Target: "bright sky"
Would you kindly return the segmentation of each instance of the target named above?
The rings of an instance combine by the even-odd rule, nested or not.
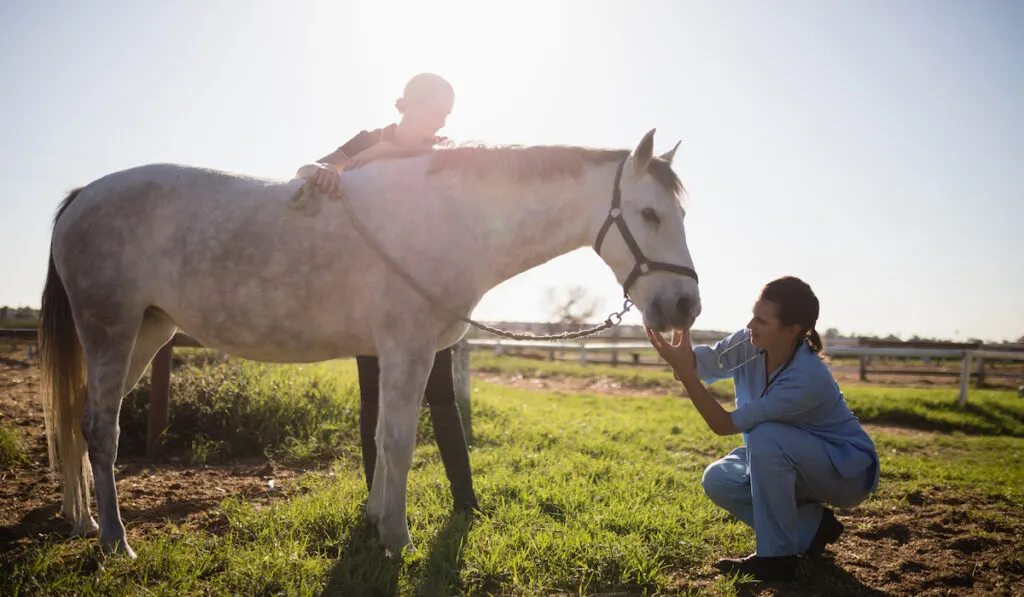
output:
[[[175,2],[3,2],[0,12],[0,304],[39,306],[54,208],[68,190],[118,169],[158,161],[187,163],[266,176],[290,177],[299,165],[322,156],[359,131],[395,121],[394,102],[407,78],[420,71],[439,72],[455,85],[458,100],[444,133],[459,141],[633,147],[647,130],[657,126],[656,151],[682,141],[674,164],[689,192],[686,234],[701,280],[704,311],[697,328],[731,330],[744,326],[760,287],[775,277],[792,273],[810,282],[822,302],[819,330],[834,326],[844,333],[1012,340],[1024,335],[1024,40],[1024,3],[1000,0],[701,1],[649,1],[383,2],[187,1]],[[548,320],[547,289],[584,283],[600,301],[600,317],[619,306],[621,292],[610,271],[590,249],[581,249],[512,279],[488,293],[473,315],[484,320]]]

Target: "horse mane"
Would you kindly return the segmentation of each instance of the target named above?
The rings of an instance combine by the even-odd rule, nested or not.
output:
[[[429,173],[451,171],[483,177],[494,174],[509,176],[519,182],[545,182],[569,177],[578,178],[587,164],[599,164],[623,160],[630,154],[629,150],[601,149],[564,145],[526,146],[488,146],[479,145],[435,149],[432,153]],[[668,161],[656,156],[648,163],[648,172],[665,188],[677,196],[683,192],[683,185]]]
[[[447,171],[482,177],[493,175],[509,176],[518,182],[546,182],[570,177],[578,178],[587,164],[599,164],[623,160],[630,154],[629,150],[598,149],[577,146],[557,145],[524,146],[516,145],[494,146],[482,145],[464,145],[437,149],[411,148],[393,153],[388,158],[399,158],[429,155],[431,160],[428,172],[432,174]],[[648,163],[648,173],[666,189],[677,197],[685,191],[680,180],[668,161],[656,156]]]

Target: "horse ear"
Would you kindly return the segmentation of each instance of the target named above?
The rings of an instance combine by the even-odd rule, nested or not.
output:
[[[651,129],[642,139],[634,151],[632,157],[632,162],[634,173],[641,174],[645,172],[653,156],[653,152],[654,136],[656,129]]]
[[[675,154],[681,142],[682,141],[677,141],[674,147],[670,150],[661,155],[660,158],[671,164]]]

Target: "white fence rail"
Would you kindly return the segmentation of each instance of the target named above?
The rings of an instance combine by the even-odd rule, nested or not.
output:
[[[861,364],[862,372],[867,359],[888,357],[918,359],[940,359],[961,360],[960,385],[958,401],[962,405],[967,403],[971,368],[974,360],[1024,361],[1024,351],[1018,352],[986,350],[918,348],[902,348],[847,346],[829,346],[826,351],[830,357],[858,357],[862,359]],[[578,352],[580,364],[587,364],[587,353],[600,352],[626,352],[646,350],[653,350],[649,343],[636,341],[602,342],[527,341],[492,339],[465,339],[468,345],[475,348],[489,348],[501,355],[507,348],[535,350],[567,351]]]

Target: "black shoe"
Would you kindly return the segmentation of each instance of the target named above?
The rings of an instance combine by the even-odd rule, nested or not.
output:
[[[796,571],[798,563],[798,555],[771,557],[764,557],[752,554],[744,558],[736,559],[721,559],[715,565],[722,573],[730,575],[734,574],[749,575],[760,581],[791,581],[796,579]]]
[[[824,553],[827,545],[836,542],[844,531],[844,525],[838,521],[831,509],[825,508],[817,531],[805,553],[808,556],[818,556]]]
[[[475,497],[473,497],[466,499],[456,499],[453,506],[453,513],[465,513],[471,515],[471,516],[481,512],[479,505]]]

